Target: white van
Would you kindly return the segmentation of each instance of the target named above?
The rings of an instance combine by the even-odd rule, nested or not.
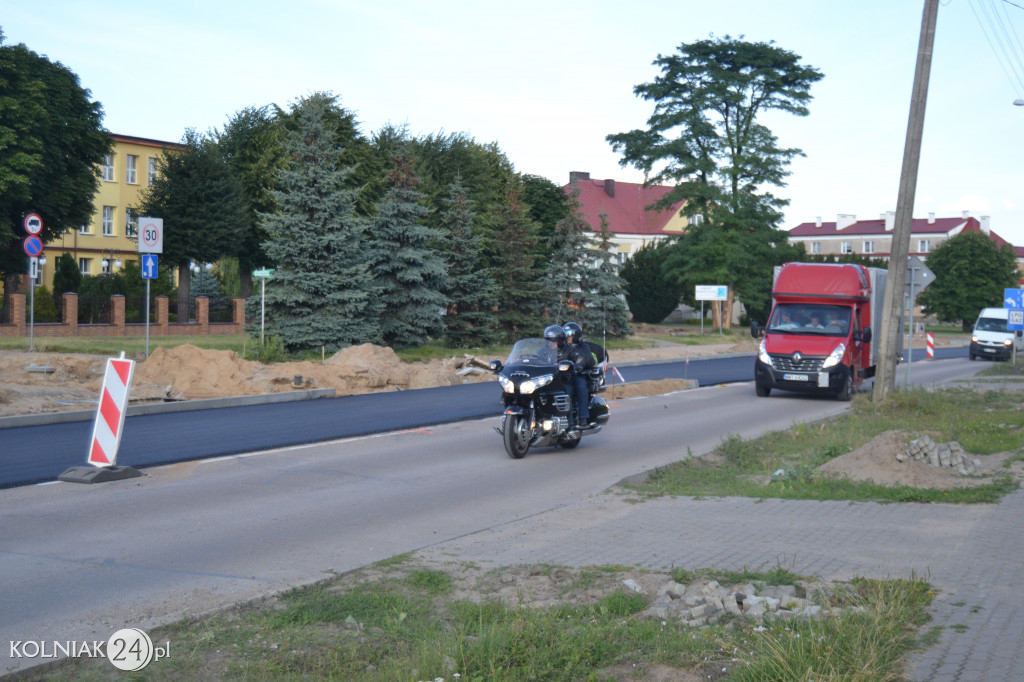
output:
[[[1024,331],[1010,331],[1007,326],[1009,310],[1005,308],[986,308],[981,311],[975,324],[970,344],[969,355],[971,361],[979,357],[984,357],[996,360],[1008,360],[1011,356],[1011,351],[1015,348],[1018,353],[1024,352]]]

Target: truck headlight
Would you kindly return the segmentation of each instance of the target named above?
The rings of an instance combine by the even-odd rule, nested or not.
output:
[[[844,343],[840,343],[825,360],[822,365],[823,370],[841,363],[846,351],[846,347]]]
[[[758,355],[758,359],[763,363],[771,367],[772,363],[771,358],[766,349],[766,339],[762,339],[759,346]]]
[[[531,394],[535,391],[553,382],[554,376],[551,374],[534,377],[525,381],[520,384],[520,392],[523,394]]]

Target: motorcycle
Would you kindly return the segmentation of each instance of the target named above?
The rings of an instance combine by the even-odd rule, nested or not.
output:
[[[527,338],[516,342],[504,364],[499,360],[492,360],[488,367],[495,373],[502,390],[501,399],[504,407],[500,425],[494,428],[502,436],[507,454],[514,459],[524,458],[531,446],[559,446],[566,449],[572,449],[578,446],[584,434],[598,433],[609,420],[609,409],[605,400],[598,395],[589,394],[589,415],[595,425],[588,428],[580,428],[574,403],[567,388],[576,367],[570,360],[558,360],[556,351],[549,348],[546,340],[541,338]],[[604,370],[601,364],[589,373],[588,381],[594,393],[604,391]]]

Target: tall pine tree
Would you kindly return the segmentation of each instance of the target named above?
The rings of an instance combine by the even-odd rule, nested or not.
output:
[[[554,295],[548,310],[554,317],[554,322],[559,324],[579,318],[591,301],[590,285],[592,262],[591,248],[588,237],[591,227],[583,217],[578,188],[568,196],[569,213],[556,224],[554,234],[551,240],[552,255],[547,272],[546,286]]]
[[[447,265],[433,246],[440,238],[440,233],[424,224],[428,209],[420,203],[424,196],[415,190],[418,182],[410,156],[400,153],[394,158],[394,166],[388,177],[390,188],[382,202],[377,205],[377,217],[373,219],[374,235],[371,274],[381,290],[382,313],[380,327],[384,342],[396,348],[420,345],[432,338],[440,339],[445,331],[441,312],[447,308],[448,300],[443,292],[447,285]]]
[[[315,93],[295,104],[292,113],[297,126],[284,137],[285,153],[292,163],[278,173],[274,197],[279,208],[277,213],[264,216],[264,228],[270,237],[263,246],[270,261],[276,265],[275,277],[266,286],[267,333],[279,335],[288,350],[325,349],[333,352],[346,346],[380,340],[377,300],[379,294],[370,274],[365,241],[366,221],[353,213],[359,190],[346,188],[351,168],[339,166],[340,151],[335,143],[337,132],[334,128],[343,117],[336,110],[336,98],[324,93]]]
[[[589,283],[591,290],[589,305],[582,310],[578,321],[584,328],[586,334],[595,339],[604,333],[619,337],[625,337],[632,333],[628,320],[628,315],[624,297],[625,283],[620,277],[618,263],[615,256],[611,251],[611,236],[607,214],[602,213],[600,217],[601,233],[598,248],[591,251],[593,265],[589,274]]]
[[[481,238],[472,232],[474,214],[472,210],[467,190],[462,184],[459,177],[450,188],[447,210],[443,212],[442,223],[446,232],[446,255],[448,262],[449,285],[447,291],[450,301],[445,319],[447,343],[454,347],[472,347],[488,344],[496,338],[497,321],[492,308],[497,302],[498,289],[488,271],[482,266]]]
[[[545,299],[544,272],[538,265],[534,253],[536,242],[536,225],[528,215],[528,209],[521,199],[521,191],[517,183],[513,183],[507,190],[504,203],[498,208],[495,238],[495,263],[494,278],[499,288],[498,303],[498,317],[499,327],[505,339],[511,341],[528,336],[540,336],[544,325],[543,310],[539,303]]]

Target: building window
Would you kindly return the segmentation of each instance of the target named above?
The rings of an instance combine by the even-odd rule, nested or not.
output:
[[[103,206],[102,232],[104,236],[114,236],[114,206]]]
[[[847,241],[841,241],[840,253],[844,255],[853,253],[851,242]]]
[[[863,245],[863,254],[873,254],[875,251],[874,241],[866,240]]]
[[[78,261],[80,273],[84,276],[91,275],[91,258],[79,258]]]
[[[109,153],[104,156],[103,165],[103,180],[109,182],[115,182],[114,161],[114,154]]]
[[[126,155],[126,182],[129,184],[138,184],[137,164],[138,160],[138,156],[134,155]]]
[[[79,233],[85,235],[91,234],[91,224],[82,224],[79,228]]]
[[[816,241],[811,243],[811,254],[816,255],[821,255],[821,243]]]
[[[148,158],[148,185],[154,185],[157,178],[157,159],[152,157]]]
[[[930,253],[930,240],[926,239],[919,239],[919,246],[918,251],[921,253]]]
[[[696,214],[688,217],[688,225],[693,226],[703,224],[704,220],[704,216],[701,214]]]

